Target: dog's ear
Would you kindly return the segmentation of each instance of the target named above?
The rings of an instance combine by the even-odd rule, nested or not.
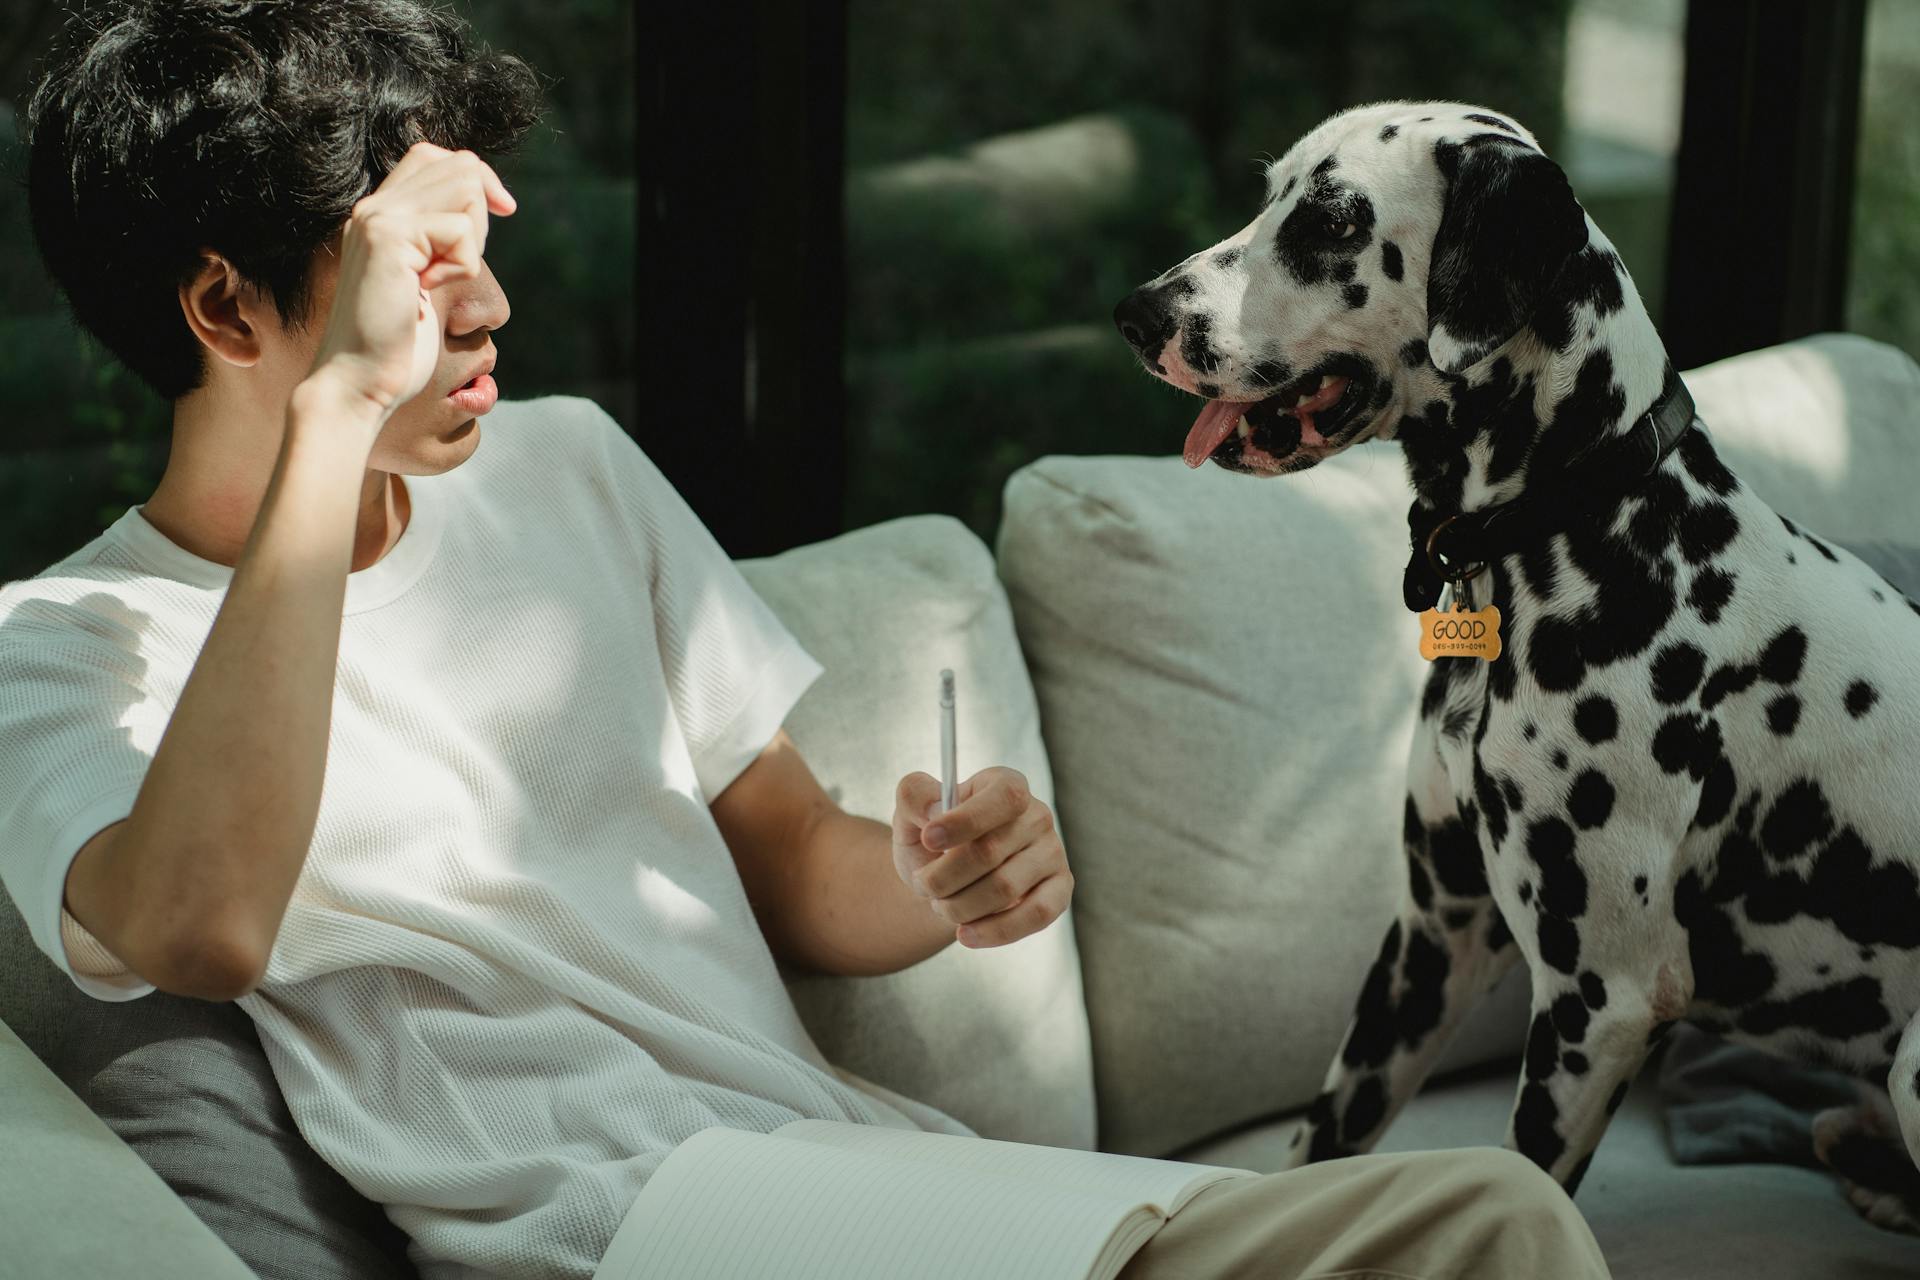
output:
[[[1433,364],[1445,373],[1459,373],[1509,339],[1527,322],[1566,260],[1587,242],[1586,218],[1561,168],[1541,152],[1514,138],[1487,137],[1463,143],[1441,142],[1434,156],[1448,183],[1442,217],[1432,245],[1427,283],[1428,347]]]

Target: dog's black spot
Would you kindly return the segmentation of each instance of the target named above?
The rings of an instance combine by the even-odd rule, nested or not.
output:
[[[1769,702],[1766,707],[1767,722],[1771,730],[1778,736],[1790,736],[1796,726],[1800,711],[1800,700],[1792,693],[1782,693]]]
[[[1532,741],[1537,736],[1538,728],[1537,724],[1531,720],[1527,720],[1523,727],[1523,739],[1527,741]]]
[[[1569,691],[1578,686],[1585,674],[1585,666],[1580,654],[1579,635],[1571,623],[1559,617],[1547,616],[1536,622],[1528,638],[1528,662],[1535,679],[1543,689],[1552,692]]]
[[[1569,760],[1567,752],[1563,749],[1555,749],[1550,758],[1555,768],[1563,771],[1568,768]]]
[[[1832,831],[1834,823],[1831,809],[1819,784],[1811,778],[1800,778],[1791,783],[1778,794],[1760,828],[1760,840],[1767,852],[1776,859],[1788,859],[1796,856],[1817,840],[1823,839]]]
[[[1450,894],[1457,897],[1484,896],[1488,888],[1481,849],[1472,828],[1459,817],[1450,817],[1428,831],[1428,845],[1436,876],[1441,886]]]
[[[1570,1197],[1576,1195],[1579,1187],[1587,1174],[1595,1152],[1588,1152],[1573,1168],[1568,1174],[1564,1184],[1565,1193]]]
[[[1332,173],[1338,166],[1337,156],[1329,154],[1312,169],[1310,176],[1314,178],[1322,178]]]
[[[1219,385],[1208,382],[1197,382],[1196,387],[1201,395],[1209,399],[1218,398],[1220,393]]]
[[[1723,753],[1710,766],[1703,781],[1696,812],[1690,825],[1695,828],[1708,829],[1719,823],[1729,812],[1736,787],[1736,781],[1731,763]]]
[[[1369,1074],[1360,1079],[1355,1087],[1344,1114],[1341,1127],[1343,1139],[1347,1144],[1357,1144],[1363,1141],[1386,1116],[1387,1098],[1383,1082],[1377,1074]]]
[[[1704,433],[1696,429],[1683,432],[1676,446],[1676,450],[1687,469],[1697,483],[1722,496],[1730,495],[1739,483],[1733,474],[1721,461]]]
[[[1557,350],[1566,350],[1573,338],[1579,307],[1590,306],[1595,317],[1603,317],[1622,309],[1624,302],[1620,268],[1616,256],[1596,246],[1588,245],[1571,256],[1556,279],[1554,295],[1537,310],[1533,318],[1534,328],[1543,341]]]
[[[1531,1080],[1522,1089],[1514,1117],[1514,1135],[1518,1151],[1532,1160],[1543,1169],[1549,1170],[1565,1149],[1565,1144],[1555,1128],[1558,1113],[1549,1091],[1543,1083]]]
[[[1390,141],[1397,136],[1399,129],[1398,125],[1390,123],[1384,126],[1378,135],[1381,142],[1385,142]]]
[[[1530,882],[1522,882],[1518,890],[1518,895],[1519,899],[1523,905],[1531,902],[1533,894],[1533,889]]]
[[[1728,696],[1743,691],[1752,685],[1760,674],[1760,668],[1755,664],[1729,664],[1718,667],[1710,676],[1701,692],[1700,705],[1703,710],[1711,710]]]
[[[1215,267],[1221,269],[1230,268],[1238,263],[1242,256],[1243,250],[1237,247],[1219,252],[1213,257],[1212,262]]]
[[[1690,564],[1699,564],[1725,547],[1738,534],[1739,524],[1730,507],[1722,502],[1702,502],[1689,505],[1681,519],[1678,535],[1681,552]]]
[[[1846,689],[1844,705],[1851,716],[1858,718],[1864,715],[1874,704],[1877,699],[1877,693],[1873,685],[1864,680],[1856,680]]]
[[[1513,943],[1512,935],[1504,917],[1496,906],[1492,910],[1492,915],[1487,932],[1487,948],[1490,954],[1497,954]]]
[[[1644,895],[1646,892],[1649,884],[1648,877],[1644,875],[1640,875],[1635,877],[1633,884],[1636,893]]]
[[[1745,1009],[1738,1018],[1739,1027],[1750,1034],[1763,1035],[1789,1027],[1804,1028],[1831,1038],[1840,1039],[1882,1030],[1890,1017],[1882,998],[1882,988],[1877,978],[1862,976],[1840,984],[1809,990],[1784,1000],[1759,1002]]]
[[[1347,306],[1354,309],[1364,306],[1368,299],[1369,293],[1368,287],[1364,284],[1355,283],[1347,286],[1343,291],[1343,298]]]
[[[1806,636],[1798,626],[1788,625],[1780,630],[1768,643],[1759,660],[1760,675],[1774,684],[1788,685],[1796,681],[1800,673],[1807,646]]]
[[[1540,905],[1545,910],[1569,920],[1576,919],[1586,911],[1588,887],[1586,876],[1574,855],[1574,831],[1558,816],[1535,820],[1527,829],[1527,846],[1529,854],[1541,871]]]
[[[1541,958],[1554,969],[1570,975],[1577,970],[1579,956],[1579,938],[1577,929],[1572,922],[1550,914],[1543,914],[1538,916],[1537,933]]]
[[[1557,1065],[1558,1043],[1551,1017],[1546,1011],[1541,1011],[1533,1018],[1524,1055],[1524,1070],[1527,1080],[1544,1081],[1552,1075]]]
[[[1400,356],[1403,364],[1408,367],[1417,367],[1427,362],[1428,356],[1428,350],[1426,342],[1422,339],[1411,339],[1402,346]]]
[[[1653,692],[1655,699],[1663,703],[1678,703],[1690,695],[1698,684],[1704,668],[1705,655],[1697,646],[1684,642],[1674,642],[1663,647],[1656,655],[1652,663]]]
[[[1277,198],[1284,200],[1295,188],[1297,181],[1297,176],[1287,179]]]
[[[1611,812],[1615,794],[1612,786],[1605,776],[1593,769],[1587,769],[1576,777],[1569,799],[1569,813],[1576,825],[1583,829],[1595,829],[1605,824]]]
[[[1199,311],[1189,317],[1181,346],[1181,355],[1189,367],[1198,373],[1213,373],[1218,366],[1221,357],[1212,347],[1209,341],[1211,320],[1208,314]]]
[[[1469,674],[1465,666],[1477,659],[1442,657],[1434,661],[1423,689],[1420,707],[1421,719],[1431,719],[1445,703],[1450,689],[1455,680]]]
[[[1344,284],[1352,281],[1357,273],[1357,263],[1351,257],[1335,262],[1330,273],[1331,277],[1335,282]]]
[[[1504,800],[1490,775],[1483,769],[1476,751],[1472,766],[1473,785],[1479,813],[1487,823],[1489,846],[1496,850],[1505,838],[1507,827],[1507,814]]]
[[[1516,780],[1510,777],[1503,777],[1500,782],[1502,796],[1510,810],[1516,814],[1523,810],[1523,795]]]
[[[1381,248],[1383,272],[1389,280],[1398,281],[1403,278],[1403,262],[1401,252],[1393,241],[1383,241]]]
[[[1584,1040],[1589,1020],[1589,1010],[1581,997],[1574,993],[1570,992],[1557,997],[1551,1008],[1554,1026],[1565,1041],[1576,1044]]]
[[[1443,990],[1450,963],[1446,949],[1422,931],[1407,931],[1402,955],[1402,924],[1396,920],[1390,927],[1364,985],[1357,1005],[1353,1030],[1341,1054],[1348,1067],[1379,1067],[1390,1057],[1397,1042],[1413,1047],[1439,1023],[1443,1007]],[[1396,966],[1400,980],[1400,996],[1396,999],[1393,994]]]
[[[1676,477],[1664,471],[1643,482],[1637,493],[1638,501],[1629,526],[1628,534],[1635,548],[1650,561],[1663,556],[1676,534],[1679,512],[1685,509],[1686,499],[1684,488]]]
[[[1506,122],[1492,116],[1480,113],[1466,113],[1465,119],[1497,128],[1518,137],[1518,131],[1511,125]]]
[[[1735,582],[1734,577],[1721,569],[1709,567],[1699,571],[1693,579],[1687,601],[1709,625],[1715,623],[1732,596]]]
[[[1605,1007],[1607,1000],[1606,985],[1598,973],[1587,971],[1580,975],[1579,984],[1582,997],[1587,1008],[1597,1011]],[[1644,888],[1644,876],[1639,887]]]
[[[1589,695],[1576,705],[1574,713],[1574,724],[1581,737],[1590,744],[1598,744],[1613,739],[1617,730],[1617,713],[1611,700],[1601,695]]]
[[[1570,1074],[1576,1076],[1584,1075],[1590,1068],[1589,1060],[1582,1052],[1570,1050],[1561,1055],[1561,1067]]]
[[[1304,1116],[1305,1125],[1312,1130],[1313,1136],[1309,1151],[1309,1160],[1316,1161],[1335,1158],[1347,1154],[1340,1144],[1334,1112],[1335,1096],[1330,1090],[1317,1095]]]
[[[1665,773],[1676,773],[1684,769],[1697,778],[1703,778],[1713,759],[1719,754],[1721,741],[1718,726],[1709,718],[1694,712],[1683,712],[1664,719],[1652,741],[1652,756]]]

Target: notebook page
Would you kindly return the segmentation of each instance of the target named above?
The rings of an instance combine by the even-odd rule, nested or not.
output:
[[[1257,1175],[1251,1170],[872,1125],[808,1119],[791,1122],[772,1131],[777,1136],[985,1172],[1068,1188],[1091,1195],[1150,1205],[1163,1216],[1171,1216],[1200,1190],[1226,1178]]]
[[[1144,1242],[1159,1216],[1137,1206],[960,1167],[899,1159],[864,1151],[716,1127],[684,1140],[650,1177],[595,1272],[595,1280],[892,1280],[908,1275],[920,1280],[1070,1280],[1091,1275],[1110,1238],[1126,1226]]]

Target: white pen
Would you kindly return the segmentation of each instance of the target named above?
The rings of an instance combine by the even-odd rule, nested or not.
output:
[[[941,814],[953,809],[957,773],[956,762],[955,703],[954,673],[950,668],[940,671],[940,695],[942,774]]]

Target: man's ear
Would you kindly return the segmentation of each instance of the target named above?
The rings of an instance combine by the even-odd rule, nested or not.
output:
[[[235,366],[250,367],[258,362],[261,351],[255,311],[262,298],[223,256],[209,249],[203,250],[196,271],[178,287],[179,299],[185,321],[201,344],[218,357]]]
[[[1465,143],[1440,143],[1434,156],[1448,182],[1442,218],[1433,242],[1427,281],[1428,347],[1433,364],[1445,373],[1458,373],[1488,355],[1526,324],[1566,260],[1587,242],[1586,218],[1561,168],[1548,157],[1516,139],[1488,138]]]

